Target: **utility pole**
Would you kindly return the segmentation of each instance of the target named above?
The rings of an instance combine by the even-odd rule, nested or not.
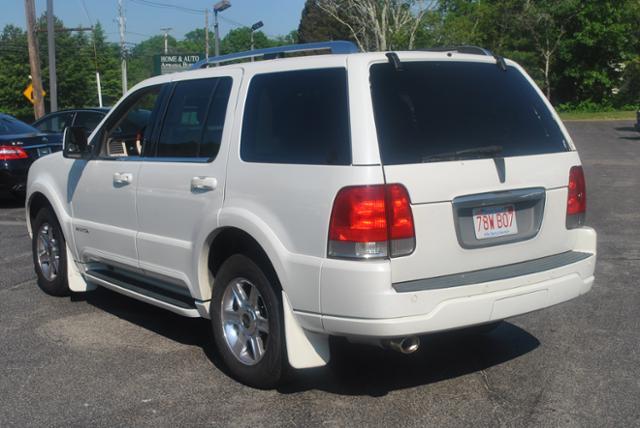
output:
[[[123,4],[123,0],[118,0],[118,10],[119,14],[118,18],[119,26],[120,39],[121,61],[122,85],[122,91],[123,95],[127,92],[128,88],[127,81],[127,70],[125,46],[125,21]]]
[[[204,9],[205,15],[205,59],[209,57],[209,28],[208,13],[208,9]]]
[[[54,112],[58,110],[57,99],[57,81],[56,66],[55,43],[54,21],[53,4],[53,0],[47,0],[47,37],[48,51],[49,73],[49,80],[50,112]]]
[[[164,32],[164,54],[167,55],[168,53],[168,32],[172,30],[172,28],[170,27],[165,27],[160,30]]]
[[[43,95],[43,91],[38,47],[37,40],[35,33],[35,29],[36,21],[34,0],[25,0],[25,10],[27,26],[27,32],[29,59],[33,88],[34,110],[35,119],[42,117],[45,113]]]

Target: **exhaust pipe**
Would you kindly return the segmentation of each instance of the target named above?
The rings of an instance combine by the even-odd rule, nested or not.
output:
[[[420,341],[419,337],[415,336],[407,336],[407,337],[388,340],[382,342],[383,346],[390,349],[394,350],[403,354],[409,354],[413,353],[418,350],[420,345]]]

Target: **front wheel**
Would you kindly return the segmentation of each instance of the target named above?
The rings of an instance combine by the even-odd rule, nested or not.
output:
[[[221,358],[233,377],[250,386],[261,388],[272,388],[278,385],[283,377],[287,361],[284,336],[281,296],[276,290],[277,284],[273,284],[262,269],[252,259],[240,254],[232,256],[223,263],[216,276],[210,309],[214,339]]]
[[[60,226],[53,211],[49,208],[43,208],[37,214],[33,223],[33,229],[32,245],[33,259],[39,287],[48,294],[56,296],[65,296],[70,294],[70,290],[68,286],[67,275],[66,243]]]

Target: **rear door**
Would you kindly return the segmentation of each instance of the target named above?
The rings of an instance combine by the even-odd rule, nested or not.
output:
[[[579,164],[579,158],[540,94],[516,67],[509,65],[505,71],[492,62],[437,61],[403,62],[404,71],[397,71],[388,63],[374,64],[371,69],[372,98],[379,144],[386,182],[404,184],[410,195],[415,223],[416,249],[412,255],[392,259],[393,282],[397,282],[471,271],[543,257],[569,250],[572,244],[565,226],[568,175],[571,166]]]
[[[228,105],[240,82],[241,71],[231,70],[222,76],[179,81],[175,83],[167,105],[155,144],[145,156],[140,173],[137,195],[137,205],[139,228],[137,239],[140,267],[179,287],[188,288],[197,280],[198,246],[217,225],[217,212],[221,209],[224,197],[226,164],[229,144],[229,132],[232,113]]]

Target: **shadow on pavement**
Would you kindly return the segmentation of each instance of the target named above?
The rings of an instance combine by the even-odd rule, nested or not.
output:
[[[345,341],[334,341],[332,348],[332,359],[328,369],[317,369],[300,371],[289,385],[282,387],[279,391],[283,393],[293,393],[311,389],[317,389],[337,394],[354,395],[384,396],[391,391],[429,384],[483,370],[516,358],[533,350],[539,346],[539,341],[527,332],[512,324],[504,322],[495,330],[488,334],[469,335],[461,331],[435,334],[421,337],[421,348],[415,354],[405,355],[371,346],[351,344]]]
[[[371,346],[351,344],[343,340],[332,340],[332,360],[328,367],[295,371],[289,382],[277,390],[285,395],[310,390],[320,390],[336,394],[382,396],[391,391],[429,384],[483,370],[516,358],[530,352],[539,346],[539,341],[527,332],[512,324],[505,322],[492,332],[484,335],[473,335],[456,332],[441,333],[422,337],[420,349],[415,354],[405,355]],[[213,346],[213,339],[208,320],[186,318],[121,295],[106,289],[100,288],[92,292],[74,295],[73,300],[82,300],[104,311],[182,344],[201,347],[211,362],[222,372],[226,372]]]
[[[636,129],[632,126],[624,126],[622,127],[618,127],[614,128],[615,130],[620,131],[631,131],[636,132]]]

